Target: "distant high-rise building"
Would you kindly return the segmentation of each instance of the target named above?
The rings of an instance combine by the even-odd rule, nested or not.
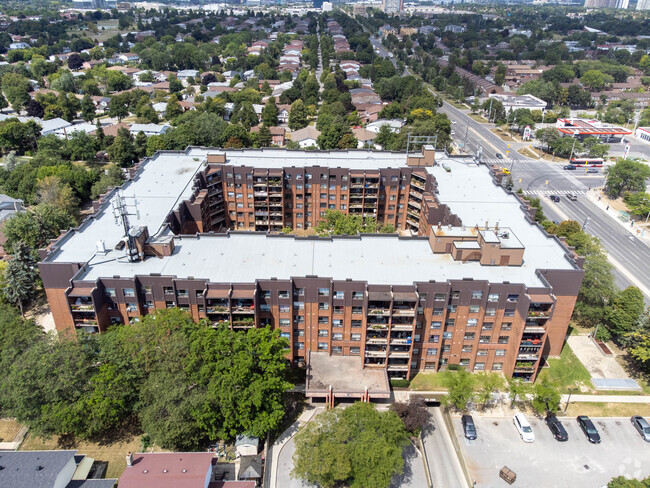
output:
[[[322,8],[323,0],[313,0],[313,8],[318,8],[318,9]]]
[[[637,6],[637,10],[650,10],[650,0],[638,0]]]
[[[382,10],[386,13],[392,14],[393,13],[398,13],[403,10],[403,0],[382,0]]]
[[[623,9],[627,9],[629,5],[629,0],[585,0],[584,8],[608,8]],[[646,2],[649,0],[640,0]]]

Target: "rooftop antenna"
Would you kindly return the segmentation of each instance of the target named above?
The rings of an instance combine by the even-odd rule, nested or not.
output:
[[[128,244],[128,249],[127,254],[130,262],[134,262],[139,260],[136,244],[135,234],[137,234],[131,226],[128,219],[129,215],[135,215],[139,221],[140,216],[135,195],[131,197],[125,197],[119,192],[112,201],[113,214],[116,225],[122,224],[124,231],[124,237],[126,237]],[[129,213],[129,207],[134,209],[136,213]],[[132,199],[132,203],[127,202]]]
[[[432,144],[434,147],[434,149],[437,149],[438,132],[437,131],[435,136],[414,136],[409,131],[407,139],[407,148],[406,152],[408,157],[409,152],[412,144]]]

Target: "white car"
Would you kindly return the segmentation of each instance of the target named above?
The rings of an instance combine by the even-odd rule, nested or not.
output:
[[[523,413],[518,413],[513,416],[513,422],[519,433],[521,438],[525,442],[529,443],[535,441],[535,436],[531,426]]]

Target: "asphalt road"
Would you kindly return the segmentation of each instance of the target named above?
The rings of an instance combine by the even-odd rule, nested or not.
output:
[[[450,435],[455,435],[455,432],[449,433],[444,422],[439,407],[433,407],[428,409],[432,414],[432,419],[431,426],[423,432],[423,443],[427,453],[427,458],[432,480],[432,484],[434,488],[466,488],[467,484],[464,478],[457,455],[453,448],[451,441]]]

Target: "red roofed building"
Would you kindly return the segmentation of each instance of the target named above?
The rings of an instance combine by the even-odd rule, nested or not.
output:
[[[604,124],[598,120],[591,120],[572,118],[570,119],[558,119],[556,123],[556,127],[561,134],[568,136],[575,137],[582,140],[587,137],[595,137],[606,140],[619,139],[626,135],[631,135],[633,132],[622,127]]]
[[[207,488],[211,481],[213,453],[189,452],[191,453],[140,453],[127,455],[127,466],[119,479],[119,488]]]

